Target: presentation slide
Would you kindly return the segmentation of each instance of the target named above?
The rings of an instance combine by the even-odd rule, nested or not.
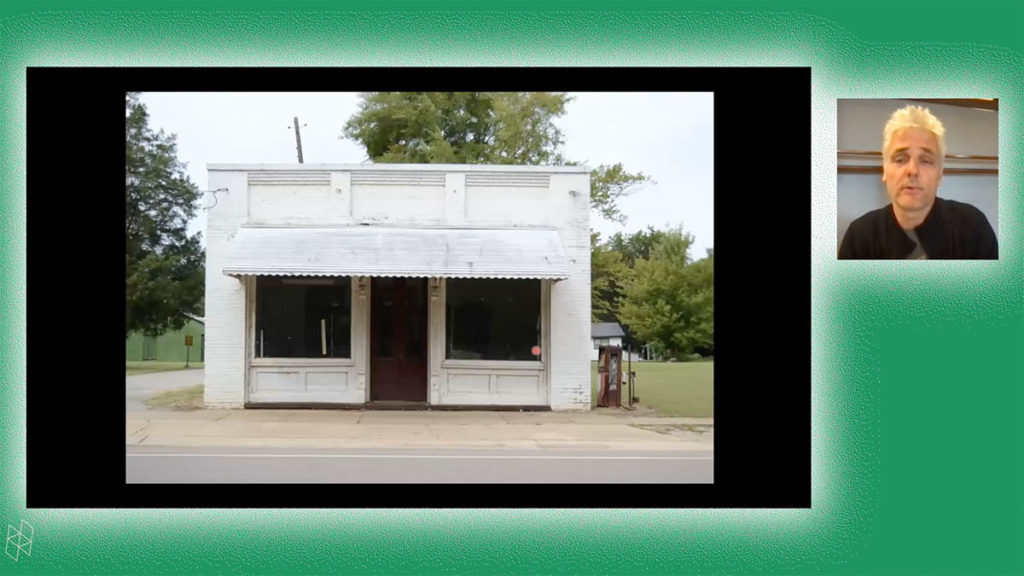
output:
[[[885,1],[390,2],[4,1],[0,8],[0,183],[0,525],[5,535],[0,574],[721,574],[1024,575],[1024,3]],[[121,386],[120,338],[125,338],[125,388]]]

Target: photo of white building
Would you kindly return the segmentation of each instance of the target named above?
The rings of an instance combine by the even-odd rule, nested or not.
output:
[[[207,222],[205,403],[207,407],[340,406],[393,407],[510,407],[590,410],[590,173],[586,167],[367,164],[363,165],[305,164],[279,165],[210,164]]]

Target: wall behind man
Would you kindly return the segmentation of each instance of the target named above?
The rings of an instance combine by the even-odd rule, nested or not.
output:
[[[930,102],[906,100],[839,99],[837,103],[838,150],[881,151],[883,128],[892,112],[908,104],[924,106],[943,122],[946,129],[946,154],[953,155],[998,156],[998,112]],[[882,170],[879,164],[878,174],[846,173],[840,172],[837,176],[837,249],[851,221],[867,212],[888,205],[890,201],[882,180]],[[998,237],[998,176],[991,174],[945,174],[937,193],[938,197],[966,202],[982,210]]]

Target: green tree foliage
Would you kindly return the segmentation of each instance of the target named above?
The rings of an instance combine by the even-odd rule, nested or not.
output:
[[[636,261],[649,259],[653,246],[667,236],[666,232],[649,226],[646,230],[641,230],[631,234],[618,232],[602,243],[597,234],[591,234],[592,274],[592,317],[594,322],[614,322],[625,324],[620,317],[619,310],[624,298],[625,286],[631,281]],[[637,335],[624,325],[631,339]]]
[[[696,349],[712,349],[714,340],[714,251],[709,249],[707,258],[692,262],[688,253],[694,238],[680,227],[667,230],[652,248],[649,258],[636,261],[631,280],[624,290],[624,301],[620,309],[620,317],[640,339],[654,344],[657,348],[677,357],[691,353]]]
[[[185,313],[201,314],[204,294],[204,255],[198,235],[187,236],[187,223],[194,215],[200,192],[184,172],[184,165],[177,159],[175,136],[152,131],[148,125],[148,114],[137,93],[128,93],[126,99],[126,337],[133,331],[141,331],[151,335],[158,335],[169,329],[180,329],[186,321]]]
[[[361,94],[360,110],[346,122],[341,136],[361,143],[372,161],[382,163],[449,163],[537,165],[574,165],[563,157],[560,148],[564,142],[562,133],[553,121],[563,115],[570,96],[558,92],[371,92]],[[651,180],[647,175],[627,173],[621,164],[599,166],[591,171],[591,206],[603,217],[623,224],[627,219],[617,207],[617,201],[638,185]]]
[[[384,163],[443,163],[539,165],[564,163],[558,148],[563,144],[561,132],[552,121],[564,113],[566,104],[570,99],[563,93],[477,92],[376,92],[363,94],[359,112],[347,121],[343,130],[344,136],[362,144],[373,161]]]
[[[599,233],[591,233],[591,252],[592,322],[618,322],[619,309],[623,295],[624,287],[628,284],[632,271],[624,262],[621,253],[615,250],[608,245],[600,243]]]
[[[609,166],[601,165],[591,172],[591,196],[590,200],[591,208],[597,211],[604,218],[620,224],[626,224],[627,218],[618,208],[618,200],[632,191],[636,186],[653,181],[650,177],[641,173],[632,174],[625,171],[621,163],[617,163]]]
[[[641,230],[631,234],[617,233],[608,240],[609,248],[619,253],[627,266],[631,268],[635,266],[636,261],[649,259],[654,246],[667,237],[667,232],[654,229],[651,225],[645,230]]]

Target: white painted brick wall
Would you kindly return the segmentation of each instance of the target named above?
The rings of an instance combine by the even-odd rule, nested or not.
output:
[[[211,172],[209,176],[209,189],[227,188],[226,192],[216,192],[216,203],[207,213],[205,301],[206,329],[205,352],[205,382],[204,401],[209,408],[241,408],[245,400],[245,323],[245,285],[237,279],[221,272],[231,239],[246,220],[248,187],[246,172]],[[206,205],[214,203],[211,198]]]
[[[445,186],[418,186],[414,187],[395,185],[353,185],[353,217],[357,220],[369,219],[384,222],[426,222],[438,224],[444,221],[445,213]]]
[[[589,355],[591,316],[590,242],[589,175],[584,174],[552,175],[551,192],[556,203],[563,203],[562,208],[554,213],[564,215],[560,224],[560,234],[571,265],[571,278],[553,283],[551,291],[551,406],[553,410],[589,410],[591,405],[591,392]]]
[[[332,190],[331,186],[312,186],[260,185],[249,188],[249,221],[253,223],[315,225],[346,223],[349,219],[347,198],[343,194]]]
[[[468,218],[474,221],[510,225],[531,225],[558,226],[563,216],[553,211],[537,209],[538,207],[550,205],[552,192],[549,188],[524,187],[520,188],[500,187],[480,187],[466,187],[466,213]]]

